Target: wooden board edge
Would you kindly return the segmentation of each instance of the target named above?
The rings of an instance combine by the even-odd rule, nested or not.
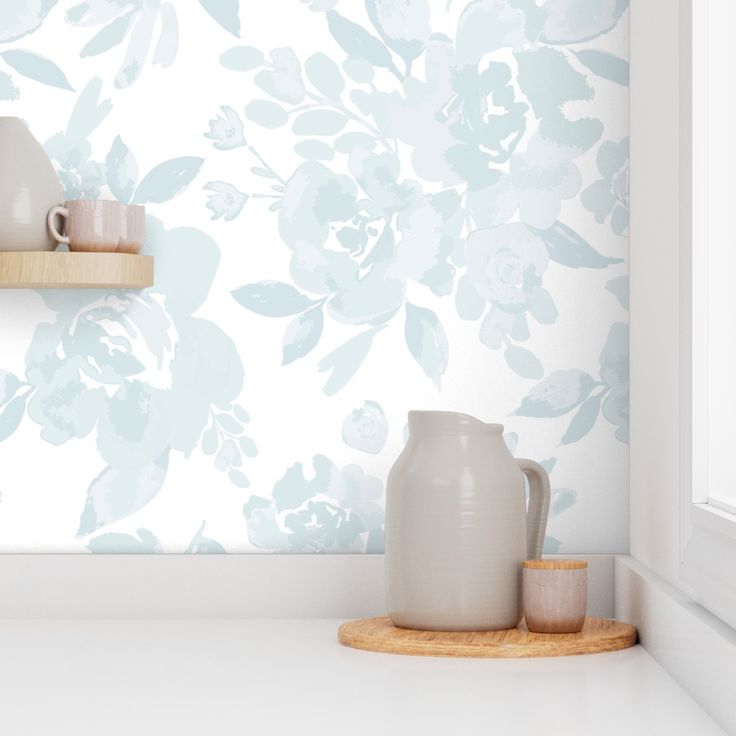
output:
[[[622,633],[611,636],[604,637],[597,641],[586,640],[565,642],[563,652],[559,643],[552,641],[537,641],[525,646],[514,644],[500,644],[496,646],[484,648],[474,645],[452,644],[434,644],[430,649],[421,641],[395,639],[391,641],[382,642],[385,646],[377,646],[375,638],[351,629],[351,625],[376,621],[382,621],[386,617],[376,617],[369,619],[360,619],[343,623],[338,629],[337,636],[339,643],[346,647],[383,654],[395,654],[412,656],[487,659],[519,659],[545,657],[576,656],[606,653],[626,649],[638,644],[638,632],[633,625],[623,622],[614,622],[623,627]]]

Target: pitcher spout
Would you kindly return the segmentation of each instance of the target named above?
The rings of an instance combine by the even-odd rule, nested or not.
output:
[[[446,411],[413,410],[408,413],[408,422],[410,434],[430,433],[437,434],[503,434],[503,425],[484,422],[468,414]]]

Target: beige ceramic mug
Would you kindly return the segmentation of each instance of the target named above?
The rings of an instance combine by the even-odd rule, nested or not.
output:
[[[145,207],[142,205],[121,205],[120,235],[117,250],[119,252],[136,254],[140,252],[144,242],[145,232]]]
[[[61,243],[68,244],[71,251],[94,252],[113,252],[117,250],[120,236],[123,205],[116,201],[100,200],[73,200],[65,202],[65,206],[54,206],[49,212],[47,217],[48,227],[54,239]],[[64,221],[63,234],[58,231],[56,224],[57,217],[62,217]]]

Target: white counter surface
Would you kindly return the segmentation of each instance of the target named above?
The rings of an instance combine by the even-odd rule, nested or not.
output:
[[[336,641],[337,620],[300,620],[0,621],[0,733],[4,736],[128,736],[253,735],[430,736],[434,734],[500,736],[712,736],[725,734],[640,646],[611,654],[536,660],[463,660],[383,655],[342,648]]]

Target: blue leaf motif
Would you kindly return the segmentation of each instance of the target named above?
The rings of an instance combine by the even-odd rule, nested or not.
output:
[[[239,17],[239,0],[199,0],[201,5],[208,14],[220,25],[236,37],[240,36],[241,25]]]
[[[12,77],[3,71],[0,71],[0,100],[14,100],[19,98],[19,90],[14,83]]]
[[[566,225],[558,221],[551,228],[535,231],[545,242],[551,259],[567,267],[576,268],[584,267],[591,268],[603,268],[616,263],[621,263],[622,259],[603,256],[595,250],[577,233]]]
[[[162,4],[160,10],[161,30],[157,44],[153,54],[152,63],[160,65],[165,68],[171,65],[175,59],[178,48],[178,23],[176,13],[172,3],[167,2]]]
[[[0,415],[0,441],[3,441],[15,432],[19,425],[25,413],[26,400],[24,396],[19,396],[11,400]]]
[[[331,110],[309,110],[300,114],[294,121],[292,125],[292,129],[294,133],[302,135],[309,135],[328,136],[336,134],[345,126],[347,119],[341,113]]]
[[[301,313],[316,303],[289,284],[273,281],[264,281],[243,286],[233,291],[232,294],[236,301],[247,309],[263,316],[274,317],[283,317]]]
[[[581,370],[572,369],[555,371],[532,389],[522,401],[520,406],[515,413],[520,416],[535,417],[559,417],[569,412],[585,400],[595,386],[595,382],[592,376]]]
[[[0,369],[0,407],[6,403],[14,396],[21,384],[17,377],[13,374],[7,371]]]
[[[122,15],[114,20],[99,31],[82,49],[79,56],[83,58],[94,56],[105,52],[121,43],[130,27],[132,20],[132,15]]]
[[[601,404],[601,395],[595,395],[588,398],[582,403],[572,419],[561,441],[563,445],[576,442],[588,434],[593,427],[599,415]]]
[[[334,151],[332,147],[323,141],[317,140],[302,140],[294,146],[295,152],[300,156],[308,160],[330,160],[334,158]]]
[[[139,204],[152,203],[163,203],[182,193],[196,176],[205,159],[191,156],[168,160],[156,166],[149,171],[137,187],[132,201]]]
[[[229,434],[234,435],[240,434],[245,428],[234,418],[230,414],[222,413],[216,416],[217,424],[221,426],[223,430]]]
[[[130,201],[134,191],[138,176],[138,170],[137,163],[133,154],[118,135],[114,140],[105,162],[106,164],[107,182],[111,191],[120,202],[126,203]]]
[[[201,440],[201,448],[203,453],[210,456],[215,454],[219,448],[219,436],[217,430],[213,427],[207,429],[202,433]]]
[[[283,125],[288,121],[289,116],[286,110],[280,105],[272,101],[256,99],[249,102],[244,109],[245,114],[248,119],[263,127],[270,129],[274,129]]]
[[[334,99],[339,98],[345,86],[345,82],[341,73],[335,62],[323,53],[316,53],[308,58],[305,63],[305,69],[307,76],[317,90],[329,98]]]
[[[623,86],[628,86],[629,82],[629,63],[623,59],[607,52],[593,49],[585,49],[583,50],[574,52],[580,62],[598,76]]]
[[[606,283],[605,288],[615,296],[621,306],[625,309],[629,309],[629,276],[620,276],[610,280]]]
[[[525,378],[534,379],[541,378],[544,374],[544,370],[542,365],[538,358],[529,350],[510,343],[507,347],[504,353],[505,360],[510,368],[518,375]]]
[[[66,133],[72,139],[84,140],[98,127],[111,111],[113,105],[109,99],[100,101],[100,95],[102,88],[102,80],[94,77],[85,87],[79,95],[71,114]]]
[[[466,320],[475,321],[481,317],[485,309],[487,302],[478,292],[474,286],[471,276],[466,273],[459,279],[455,300],[458,315],[461,319]]]
[[[133,468],[118,468],[109,466],[89,485],[85,506],[81,516],[77,537],[82,537],[92,533],[102,527],[131,515],[148,503],[157,495],[163,485],[168,467],[169,450],[167,449],[158,459],[141,467]]]
[[[288,325],[282,342],[283,352],[282,365],[287,365],[309,353],[318,343],[322,333],[324,320],[322,306],[318,305],[298,316]]]
[[[550,517],[557,516],[572,506],[577,501],[577,492],[573,490],[564,488],[553,489],[549,513]]]
[[[342,153],[349,153],[355,148],[359,147],[371,151],[375,148],[377,141],[375,137],[365,133],[359,132],[348,132],[335,139],[334,144],[335,150]]]
[[[206,524],[203,522],[187,548],[186,553],[201,554],[201,553],[214,554],[221,554],[226,552],[223,546],[215,540],[205,536],[204,532]]]
[[[330,32],[337,42],[349,55],[365,59],[375,66],[387,68],[397,76],[402,77],[394,63],[389,50],[379,39],[369,33],[359,25],[343,17],[336,10],[330,10],[326,15]]]
[[[265,63],[264,53],[252,46],[243,45],[233,47],[222,53],[219,59],[221,65],[227,69],[235,71],[249,71],[259,67]]]
[[[247,477],[240,471],[232,468],[228,472],[228,477],[231,482],[236,486],[240,488],[245,488],[249,487],[250,483]]]
[[[122,533],[107,533],[99,535],[90,540],[87,546],[91,553],[102,554],[106,553],[115,554],[146,554],[163,552],[160,541],[148,530],[142,528],[137,530],[138,538]]]
[[[257,456],[258,452],[257,447],[254,441],[250,437],[246,436],[241,436],[238,441],[238,444],[241,450],[247,457],[252,458]]]
[[[538,286],[531,290],[529,297],[529,306],[530,314],[541,324],[552,324],[556,321],[558,314],[557,309],[551,295],[548,290],[541,286]]]
[[[343,388],[354,375],[370,351],[373,338],[383,327],[376,327],[368,330],[347,341],[322,359],[317,369],[321,372],[330,371],[330,375],[323,389],[324,393],[330,397]]]
[[[448,343],[445,331],[436,314],[430,309],[416,306],[406,302],[406,311],[405,334],[406,343],[412,355],[422,368],[425,374],[434,381],[439,389],[440,380],[447,367],[448,359]]]
[[[53,87],[75,91],[62,71],[55,63],[48,59],[32,52],[17,49],[5,51],[0,54],[4,60],[20,74],[34,80]]]

